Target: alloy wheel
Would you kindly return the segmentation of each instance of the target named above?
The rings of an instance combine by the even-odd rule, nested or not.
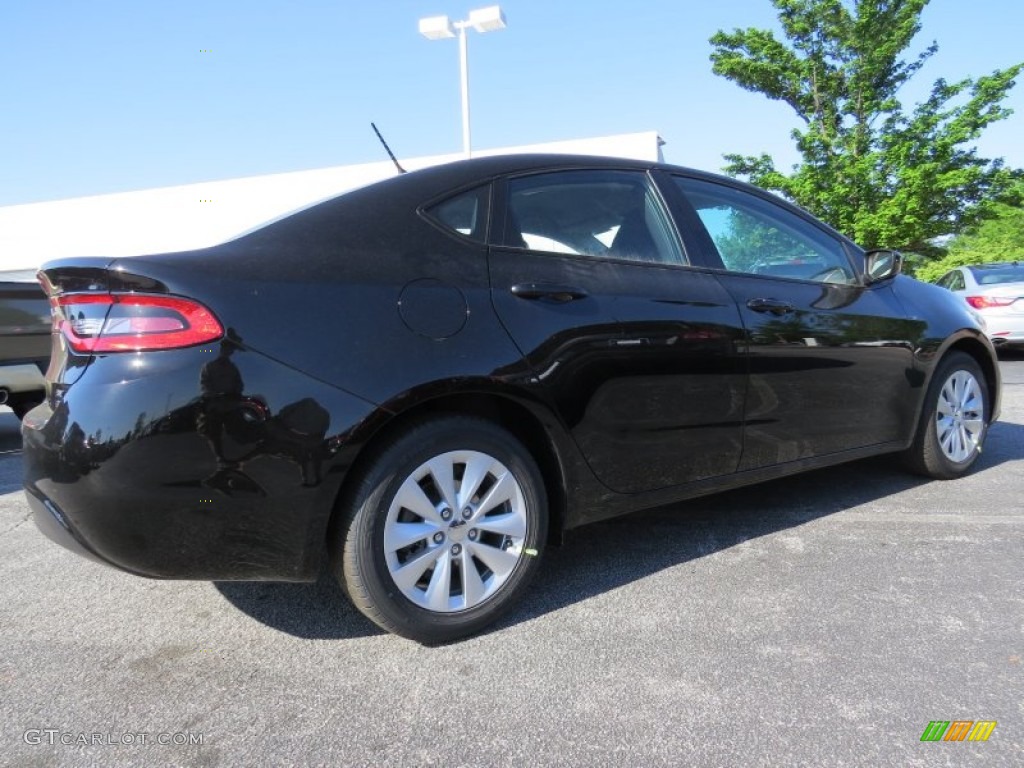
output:
[[[984,399],[980,385],[972,373],[963,369],[955,371],[945,382],[939,394],[936,411],[936,435],[943,454],[952,462],[961,463],[972,457],[978,449],[983,434],[984,422]]]
[[[527,505],[522,488],[512,472],[500,460],[480,451],[450,451],[429,459],[407,476],[392,500],[385,520],[383,545],[386,565],[391,579],[405,597],[419,607],[439,613],[451,613],[471,609],[490,599],[501,589],[528,552],[523,548],[528,535]]]

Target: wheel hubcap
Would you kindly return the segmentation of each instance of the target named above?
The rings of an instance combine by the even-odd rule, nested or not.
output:
[[[968,371],[961,370],[952,374],[943,385],[938,399],[936,415],[936,432],[940,448],[945,456],[953,462],[962,463],[972,457],[977,450],[982,436],[984,424],[984,405],[982,391],[977,379]]]
[[[390,576],[403,595],[415,604],[432,611],[448,613],[470,609],[494,596],[513,573],[521,560],[528,531],[526,501],[520,485],[508,468],[494,457],[475,451],[453,451],[434,457],[413,471],[403,482],[388,509],[384,532],[384,556]],[[461,510],[461,514],[453,515],[450,510]]]

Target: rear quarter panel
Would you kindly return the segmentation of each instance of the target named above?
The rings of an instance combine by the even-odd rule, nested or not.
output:
[[[171,292],[187,295],[206,303],[244,346],[376,404],[393,402],[423,383],[470,376],[516,374],[521,355],[496,319],[491,308],[485,246],[448,235],[419,216],[415,210],[427,195],[400,188],[392,194],[386,184],[347,194],[240,239],[202,251],[119,261],[114,267],[143,272],[165,283]]]

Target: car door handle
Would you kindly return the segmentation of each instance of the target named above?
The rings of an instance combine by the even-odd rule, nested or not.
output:
[[[513,285],[510,289],[513,295],[519,298],[531,300],[542,300],[555,303],[566,303],[578,299],[584,298],[589,294],[583,289],[572,286],[553,284],[524,283]]]
[[[788,302],[781,300],[766,298],[755,298],[747,301],[747,307],[752,310],[757,312],[768,313],[779,316],[787,314],[795,311],[795,306]]]

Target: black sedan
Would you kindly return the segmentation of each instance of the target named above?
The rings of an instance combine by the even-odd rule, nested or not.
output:
[[[126,259],[83,258],[49,262],[40,273],[55,319],[46,400],[24,418],[26,490],[38,527],[66,546],[123,570],[153,578],[314,581],[324,555],[354,604],[382,628],[426,643],[444,642],[478,631],[508,609],[538,568],[543,550],[570,528],[623,513],[877,454],[897,453],[910,469],[934,478],[956,478],[970,469],[999,410],[1000,379],[992,346],[965,304],[943,289],[901,276],[898,252],[865,251],[798,208],[730,179],[661,164],[545,154],[470,160],[403,175],[326,201],[215,248]]]

